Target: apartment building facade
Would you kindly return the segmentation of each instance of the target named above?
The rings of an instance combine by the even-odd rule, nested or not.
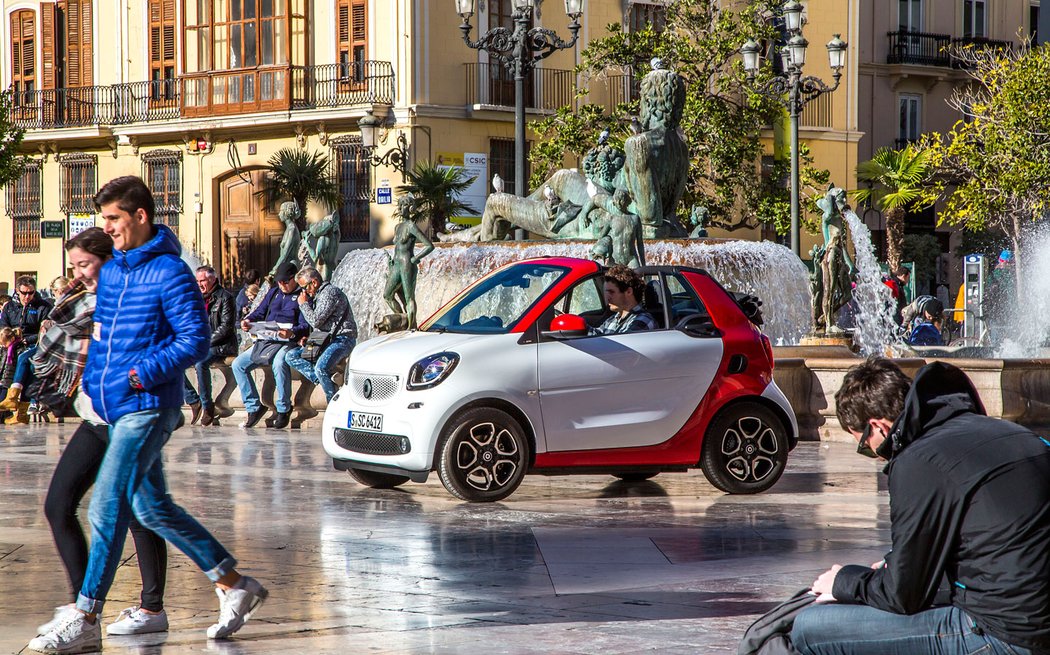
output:
[[[1027,36],[1039,41],[1040,0],[876,0],[862,4],[860,22],[864,27],[859,41],[860,73],[858,100],[862,137],[859,144],[860,161],[869,160],[878,149],[899,147],[929,132],[944,134],[966,116],[949,104],[952,93],[971,78],[949,54],[954,46],[1012,48]],[[905,232],[938,236],[944,254],[935,281],[956,289],[961,279],[958,259],[950,255],[960,243],[959,231],[944,227],[936,228],[937,208],[908,215]],[[882,215],[870,209],[863,215],[878,242],[882,241],[885,225]]]
[[[267,160],[282,147],[294,147],[329,155],[345,201],[339,209],[342,252],[390,243],[397,186],[403,182],[402,158],[382,156],[400,150],[406,165],[425,160],[466,167],[480,178],[468,199],[480,209],[494,172],[513,186],[514,83],[501,65],[464,44],[452,0],[4,0],[0,85],[13,91],[15,121],[27,130],[23,148],[30,158],[26,174],[0,194],[0,290],[21,274],[34,274],[44,283],[66,270],[63,239],[98,220],[91,199],[100,184],[119,175],[138,174],[148,181],[158,200],[157,220],[174,228],[186,249],[234,284],[247,268],[270,270],[284,228],[258,195]],[[530,121],[573,101],[573,71],[581,46],[617,21],[630,29],[661,19],[664,1],[586,0],[578,47],[557,53],[542,62],[525,86]],[[802,138],[809,142],[819,165],[831,169],[837,183],[849,187],[856,161],[858,59],[851,53],[841,89],[804,113]],[[824,38],[840,32],[852,44],[858,28],[860,0],[810,0],[808,33]],[[495,26],[512,26],[513,0],[479,0],[472,37]],[[630,75],[615,74],[593,89],[589,101],[612,104],[630,91]],[[569,37],[562,2],[545,0],[534,22]],[[358,122],[370,114],[379,120],[376,149],[364,148]],[[806,70],[830,79],[827,63],[814,56]],[[317,220],[325,208],[310,206],[307,219]]]

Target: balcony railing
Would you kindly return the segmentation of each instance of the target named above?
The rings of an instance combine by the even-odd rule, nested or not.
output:
[[[139,123],[218,115],[229,115],[267,111],[305,109],[363,104],[392,104],[394,100],[394,74],[391,62],[365,61],[346,65],[294,66],[192,74],[172,79],[98,86],[22,92],[12,97],[12,119],[20,127],[31,130]]]
[[[393,104],[395,97],[395,79],[391,63],[383,61],[364,61],[345,64],[332,64],[307,67],[292,67],[292,81],[293,109],[306,109],[364,104]]]
[[[513,76],[500,64],[467,63],[466,68],[466,88],[468,104],[507,107],[515,107],[515,84]],[[571,70],[549,69],[534,69],[525,80],[525,104],[527,108],[553,111],[560,107],[572,104],[574,75]]]
[[[637,80],[632,73],[622,73],[607,76],[608,100],[608,108],[612,111],[619,105],[633,101],[637,101],[640,97]]]
[[[833,124],[833,94],[824,94],[809,101],[803,108],[799,118],[800,125],[804,127],[832,128]]]
[[[950,35],[937,34],[909,31],[888,32],[889,44],[888,64],[913,64],[946,67],[951,67],[951,60],[949,49],[951,42]]]
[[[1013,43],[1010,41],[985,38],[986,37],[964,37],[951,40],[954,49],[963,48],[970,48],[977,50],[991,49],[1003,52],[1007,52],[1013,49]],[[958,59],[954,59],[952,63],[955,68],[967,68],[967,63]]]
[[[944,67],[961,67],[961,62],[951,56],[952,50],[960,47],[989,48],[1009,51],[1013,47],[1013,43],[1009,41],[977,37],[952,38],[948,35],[906,31],[888,32],[889,45],[888,64],[913,64]]]

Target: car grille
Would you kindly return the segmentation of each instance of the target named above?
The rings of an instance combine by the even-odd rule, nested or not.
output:
[[[397,393],[399,386],[398,376],[352,372],[350,382],[353,400],[376,403],[384,401],[392,397]],[[372,387],[369,395],[365,393],[368,386]]]
[[[364,454],[377,455],[400,455],[407,454],[411,450],[410,440],[404,436],[367,432],[340,428],[336,428],[334,438],[336,444],[347,450]]]

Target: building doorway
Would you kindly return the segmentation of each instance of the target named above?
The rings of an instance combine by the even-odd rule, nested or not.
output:
[[[221,253],[221,280],[226,287],[234,288],[239,284],[245,271],[254,267],[265,276],[277,260],[284,227],[276,213],[268,210],[263,199],[255,194],[262,188],[265,169],[258,168],[231,173],[217,180],[217,220]]]

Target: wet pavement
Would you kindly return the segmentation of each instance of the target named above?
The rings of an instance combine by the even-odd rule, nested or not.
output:
[[[755,617],[809,583],[832,563],[869,563],[880,558],[888,538],[888,498],[876,464],[855,455],[850,444],[806,442],[793,452],[786,475],[771,491],[755,496],[726,496],[710,486],[700,472],[663,474],[645,483],[624,483],[607,476],[529,476],[518,491],[500,504],[466,504],[448,495],[437,479],[384,491],[366,489],[331,467],[316,430],[286,431],[193,427],[178,431],[164,451],[171,493],[237,556],[240,569],[266,583],[271,596],[257,616],[230,642],[208,642],[204,632],[217,616],[217,601],[209,581],[179,552],[171,550],[166,598],[169,633],[104,639],[106,654],[263,653],[371,653],[382,654],[467,653],[735,653],[738,637]],[[68,586],[41,508],[54,463],[75,426],[51,424],[0,428],[0,653],[19,653],[56,606],[70,601]],[[138,599],[138,573],[130,541],[103,616],[106,623]]]

